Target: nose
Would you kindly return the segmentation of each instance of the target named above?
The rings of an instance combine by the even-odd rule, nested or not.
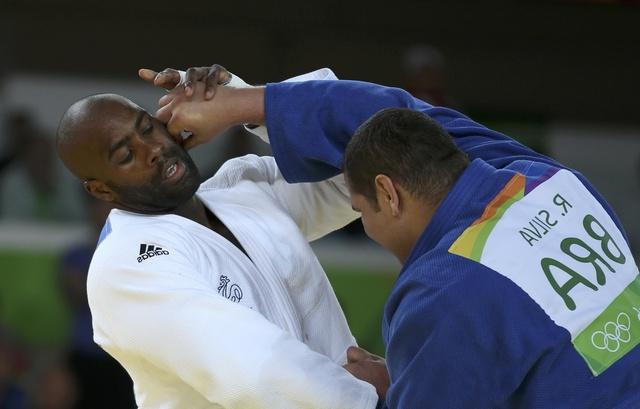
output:
[[[152,142],[147,144],[148,151],[147,156],[147,164],[151,167],[155,166],[157,162],[161,157],[163,152],[163,144],[155,142],[156,143]]]

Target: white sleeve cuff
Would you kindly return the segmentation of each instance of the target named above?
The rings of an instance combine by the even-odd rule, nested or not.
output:
[[[337,80],[338,78],[331,69],[327,68],[322,68],[308,73],[302,74],[285,80],[282,82],[301,82],[313,80]],[[245,125],[245,129],[259,137],[262,140],[267,143],[269,143],[269,137],[266,126],[261,126],[251,129]],[[231,82],[227,85],[234,86],[230,83],[237,77],[233,74]],[[246,84],[242,80],[238,78],[242,83]]]
[[[332,70],[328,68],[322,68],[317,70],[290,78],[283,81],[284,82],[301,82],[313,80],[337,80],[338,78]],[[257,136],[266,143],[269,143],[269,137],[266,126],[260,126],[253,128],[251,128],[245,125],[245,129]],[[235,74],[231,73],[231,80],[225,85],[228,86],[238,88],[250,88],[254,86],[248,84],[241,78]],[[180,77],[180,82],[178,86],[183,85],[186,81],[186,71],[179,71]]]

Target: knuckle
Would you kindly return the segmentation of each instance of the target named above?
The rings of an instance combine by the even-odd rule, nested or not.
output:
[[[193,67],[191,67],[187,69],[186,73],[186,77],[191,80],[195,79],[197,76],[197,68]]]
[[[177,72],[175,69],[171,68],[166,68],[159,73],[161,75],[173,75],[177,73]]]

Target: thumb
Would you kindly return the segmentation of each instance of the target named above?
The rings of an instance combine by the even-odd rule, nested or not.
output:
[[[370,354],[365,350],[361,348],[353,346],[352,346],[348,348],[347,353],[347,358],[349,363],[353,363],[365,360],[370,357]]]
[[[155,78],[157,74],[157,72],[153,70],[144,68],[142,68],[138,70],[138,76],[143,80],[146,82],[153,84]]]
[[[166,94],[159,99],[158,102],[159,107],[163,107],[171,103],[176,97],[176,95],[172,93],[167,93],[169,94]]]
[[[182,139],[180,133],[183,129],[181,126],[180,122],[182,122],[180,113],[175,111],[174,111],[169,114],[170,116],[166,124],[167,129],[170,134],[173,138],[177,140]],[[158,112],[162,111],[162,110],[166,108],[161,108]]]
[[[172,119],[173,113],[172,111],[174,107],[174,103],[170,103],[166,104],[161,107],[156,111],[155,116],[159,121],[166,124]]]
[[[366,376],[366,371],[362,368],[361,364],[355,363],[350,363],[343,365],[343,368],[349,372],[350,374],[359,379],[364,380]]]

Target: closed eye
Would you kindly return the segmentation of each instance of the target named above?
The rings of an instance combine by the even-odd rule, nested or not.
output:
[[[127,149],[127,153],[125,157],[119,162],[122,165],[124,165],[130,162],[133,158],[133,152],[130,150],[132,149]]]
[[[149,135],[153,130],[154,129],[153,122],[150,121],[148,126],[143,129],[142,132],[143,135]]]

